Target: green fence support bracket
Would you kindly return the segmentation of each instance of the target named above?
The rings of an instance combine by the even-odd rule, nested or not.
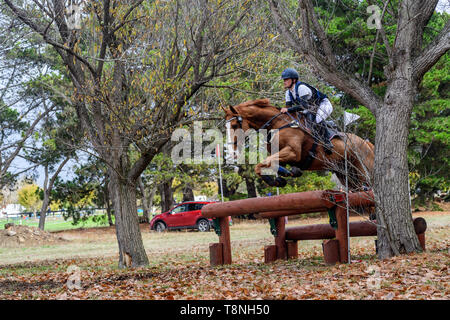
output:
[[[269,218],[270,227],[270,231],[273,236],[277,236],[276,221],[276,219],[274,218]]]
[[[215,232],[219,237],[221,234],[220,219],[218,218],[213,218],[213,225]]]
[[[328,209],[329,221],[330,225],[334,228],[332,229],[337,229],[338,227],[338,225],[336,217],[336,206],[332,207],[333,208]]]

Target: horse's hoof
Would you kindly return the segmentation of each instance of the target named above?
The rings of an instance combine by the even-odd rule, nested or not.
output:
[[[267,175],[263,175],[262,177],[261,175],[262,180],[268,185],[272,187],[275,186],[276,186],[276,182],[274,178],[271,176]]]
[[[293,177],[298,177],[302,176],[303,172],[300,168],[296,167],[291,167],[291,172]]]
[[[275,180],[275,182],[276,186],[282,188],[286,186],[287,182],[286,180],[280,177],[277,177]]]

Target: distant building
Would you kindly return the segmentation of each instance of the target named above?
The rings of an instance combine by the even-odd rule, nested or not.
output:
[[[11,216],[13,215],[17,215],[25,211],[25,209],[22,205],[18,204],[9,204],[1,208],[0,212],[0,216],[2,217],[6,217],[7,215]]]

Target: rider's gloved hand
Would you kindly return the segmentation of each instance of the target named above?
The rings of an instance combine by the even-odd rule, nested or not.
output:
[[[314,123],[315,123],[315,116],[312,112],[308,112],[307,114],[306,112],[306,117],[309,122]]]
[[[286,113],[288,110],[288,108],[284,107],[279,111],[282,113]]]

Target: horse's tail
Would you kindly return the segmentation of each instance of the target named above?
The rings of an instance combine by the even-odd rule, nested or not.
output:
[[[367,139],[364,140],[365,142],[369,147],[372,151],[373,153],[374,151],[374,145]]]
[[[369,140],[360,138],[360,137],[354,134],[348,134],[349,143],[349,151],[355,167],[356,172],[359,177],[360,182],[364,181],[365,187],[371,187],[373,179],[374,157],[374,146]]]

